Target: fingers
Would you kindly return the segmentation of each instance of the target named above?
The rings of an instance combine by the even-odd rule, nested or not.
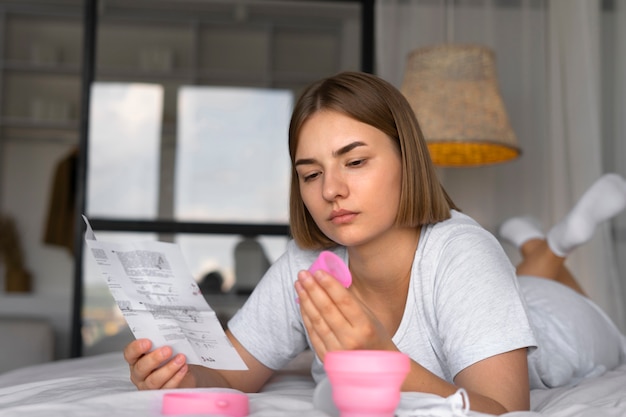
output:
[[[322,271],[317,271],[313,276],[307,271],[300,271],[295,287],[300,301],[300,308],[304,324],[317,354],[322,360],[326,352],[331,350],[378,349],[385,350],[396,349],[390,335],[377,317],[364,305],[330,275]]]
[[[138,339],[133,341],[126,346],[124,350],[124,358],[129,365],[134,365],[140,357],[149,351],[152,345],[150,340],[146,339]]]
[[[318,357],[323,361],[325,357],[326,352],[341,349],[341,344],[337,338],[324,323],[317,320],[315,324],[313,322],[310,318],[311,314],[303,311],[302,314],[303,321],[308,333],[311,344]]]
[[[172,358],[173,352],[170,346],[161,347],[149,353],[151,342],[145,339],[140,339],[130,343],[124,350],[124,356],[130,367],[130,380],[140,389],[156,389],[175,388],[179,386],[188,371],[188,367],[185,356],[181,354],[176,355]]]
[[[144,380],[141,389],[165,389],[178,388],[188,371],[188,367],[185,356],[182,354],[178,354],[166,363],[149,374]]]
[[[313,276],[307,271],[301,271],[298,276],[298,280],[295,285],[300,299],[300,307],[304,323],[306,327],[312,342],[316,348],[317,355],[322,357],[325,351],[346,348],[340,340],[340,336],[346,337],[350,332],[352,325],[351,321],[360,314],[358,305],[346,289],[327,273],[319,271]]]
[[[298,276],[298,280],[295,285],[299,296],[301,296],[314,302],[319,309],[330,310],[337,312],[348,308],[354,302],[347,289],[342,286],[333,276],[323,271],[318,271],[313,274],[304,270],[299,272]]]
[[[352,320],[357,320],[361,312],[361,307],[345,287],[344,287],[331,275],[323,271],[317,271],[314,275],[307,271],[300,271],[296,285],[296,290],[301,297],[312,303],[305,307],[314,308],[329,322],[334,319],[339,321],[343,325],[345,321],[352,322]]]

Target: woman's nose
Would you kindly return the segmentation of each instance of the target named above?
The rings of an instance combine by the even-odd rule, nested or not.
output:
[[[346,183],[343,177],[340,173],[336,172],[331,172],[327,171],[324,173],[323,190],[323,198],[329,201],[333,201],[338,198],[345,198],[348,192],[348,188]]]

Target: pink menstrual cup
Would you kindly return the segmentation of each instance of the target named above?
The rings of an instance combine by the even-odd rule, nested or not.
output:
[[[323,251],[309,268],[309,272],[314,273],[318,270],[324,270],[336,278],[344,287],[348,288],[352,282],[352,278],[349,270],[347,266],[340,257],[333,253],[328,251]]]
[[[410,361],[408,356],[400,352],[394,351],[355,350],[351,351],[332,351],[327,353],[324,360],[324,366],[332,388],[332,397],[341,417],[393,417],[400,400],[401,387],[410,369]]]

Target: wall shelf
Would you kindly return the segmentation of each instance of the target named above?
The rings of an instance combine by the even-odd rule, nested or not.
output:
[[[27,61],[3,61],[1,70],[25,73],[32,73],[38,75],[52,74],[53,75],[65,75],[80,76],[81,71],[78,64],[38,64]]]
[[[0,126],[4,127],[13,128],[40,129],[51,129],[60,130],[77,131],[79,124],[78,120],[59,121],[45,120],[38,120],[30,118],[9,117],[0,118]]]

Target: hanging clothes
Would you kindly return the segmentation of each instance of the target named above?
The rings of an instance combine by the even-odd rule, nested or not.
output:
[[[71,151],[58,162],[54,174],[46,223],[43,242],[47,244],[65,247],[73,254],[74,244],[74,230],[75,212],[76,190],[75,181],[78,157],[78,149],[76,148]]]

